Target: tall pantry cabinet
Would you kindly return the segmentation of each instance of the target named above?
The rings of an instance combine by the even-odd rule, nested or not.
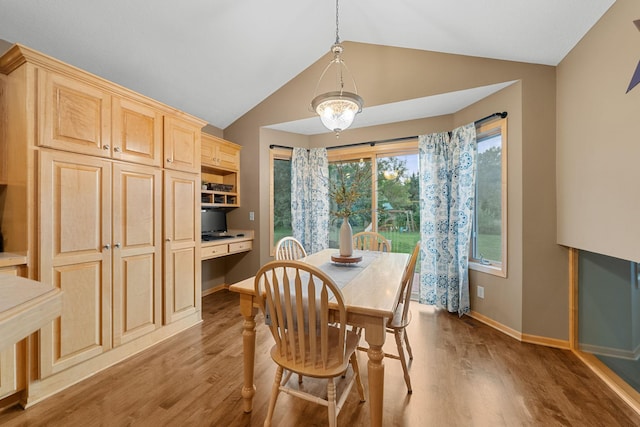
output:
[[[205,122],[20,45],[14,45],[0,60],[4,91],[1,101],[3,111],[6,185],[2,227],[8,251],[27,253],[27,277],[52,284],[63,290],[63,309],[60,317],[30,338],[26,368],[15,374],[27,380],[22,403],[29,404],[199,322],[201,318],[200,261],[200,134]]]

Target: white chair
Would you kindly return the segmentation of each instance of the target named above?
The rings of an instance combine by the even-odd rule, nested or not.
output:
[[[397,355],[385,353],[385,357],[396,359],[401,361],[406,385],[409,394],[412,394],[412,389],[404,347],[406,344],[406,350],[411,361],[413,358],[412,351],[406,330],[411,320],[411,313],[409,309],[416,264],[420,249],[420,242],[418,242],[415,247],[408,262],[403,275],[401,287],[401,292],[397,303],[395,307],[393,317],[389,319],[386,326],[386,330],[394,335],[397,347]],[[368,349],[360,346],[359,350],[365,351]]]
[[[361,401],[364,401],[364,390],[360,379],[356,351],[360,336],[346,328],[346,311],[341,291],[330,277],[314,266],[298,261],[272,261],[263,266],[256,275],[254,284],[258,303],[264,313],[275,343],[271,350],[271,356],[277,367],[272,389],[265,426],[270,426],[279,392],[284,392],[328,407],[329,426],[336,427],[338,415],[354,382],[356,382]],[[327,398],[313,395],[299,388],[292,388],[287,385],[292,373],[327,380]],[[337,399],[334,378],[342,376],[350,362],[353,368],[353,374],[341,395]],[[286,369],[287,374],[283,380],[283,373]]]
[[[385,252],[391,252],[391,245],[389,241],[383,236],[377,232],[367,231],[363,231],[353,235],[353,249],[363,250]]]
[[[300,241],[293,237],[289,236],[284,237],[277,242],[275,253],[275,260],[295,260],[308,256],[303,246]]]

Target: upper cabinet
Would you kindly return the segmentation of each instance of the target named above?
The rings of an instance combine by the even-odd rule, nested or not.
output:
[[[112,137],[113,145],[113,158],[126,161],[162,167],[163,143],[163,116],[161,112],[154,108],[129,99],[118,97],[113,97],[112,105],[113,123],[113,133]]]
[[[165,147],[165,160],[164,167],[168,169],[197,173],[200,171],[200,145],[201,125],[175,117],[165,117],[164,125]]]
[[[240,146],[225,140],[203,133],[201,134],[201,162],[202,166],[233,171],[239,171],[240,167]]]
[[[5,75],[0,82],[0,92],[3,98],[10,98],[23,103],[33,101],[35,105],[34,116],[25,118],[24,126],[37,125],[37,132],[28,135],[35,145],[71,152],[194,173],[200,173],[200,139],[201,129],[206,123],[201,120],[98,77],[74,68],[20,45],[15,45],[0,58],[0,74],[14,74],[16,83],[8,95]],[[5,117],[0,122],[4,124],[11,122]],[[9,137],[0,135],[4,141]],[[6,133],[1,126],[1,133]],[[0,114],[7,115],[0,110]]]
[[[63,150],[103,157],[111,157],[111,97],[109,93],[76,79],[68,78],[46,70],[40,70],[38,82],[38,122],[40,126],[38,145]]]

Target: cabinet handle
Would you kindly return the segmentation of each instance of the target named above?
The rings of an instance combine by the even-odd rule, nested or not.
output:
[[[170,238],[166,238],[166,242],[170,242],[172,240]]]
[[[114,151],[116,152],[120,152],[120,147],[114,147]]]
[[[109,250],[110,248],[110,244],[105,244],[104,247],[105,250]]]
[[[173,159],[169,158],[167,158],[167,163],[172,163],[173,161]]]
[[[117,243],[113,246],[116,248],[120,248],[121,246],[121,244],[119,243]]]
[[[104,145],[103,148],[105,150],[109,150],[110,148],[111,147],[107,144],[108,145]]]

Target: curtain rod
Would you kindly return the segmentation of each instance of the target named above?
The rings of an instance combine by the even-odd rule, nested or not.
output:
[[[367,145],[374,146],[381,143],[390,143],[404,141],[413,139],[418,138],[418,134],[414,136],[411,136],[394,138],[390,139],[373,141],[354,143],[337,146],[327,147],[326,149],[328,150],[345,148],[357,146]],[[507,112],[497,112],[492,114],[478,120],[474,121],[476,125],[487,120],[497,117],[506,118],[508,114]],[[293,149],[293,147],[273,144],[268,147],[271,149],[277,148],[286,149]]]

